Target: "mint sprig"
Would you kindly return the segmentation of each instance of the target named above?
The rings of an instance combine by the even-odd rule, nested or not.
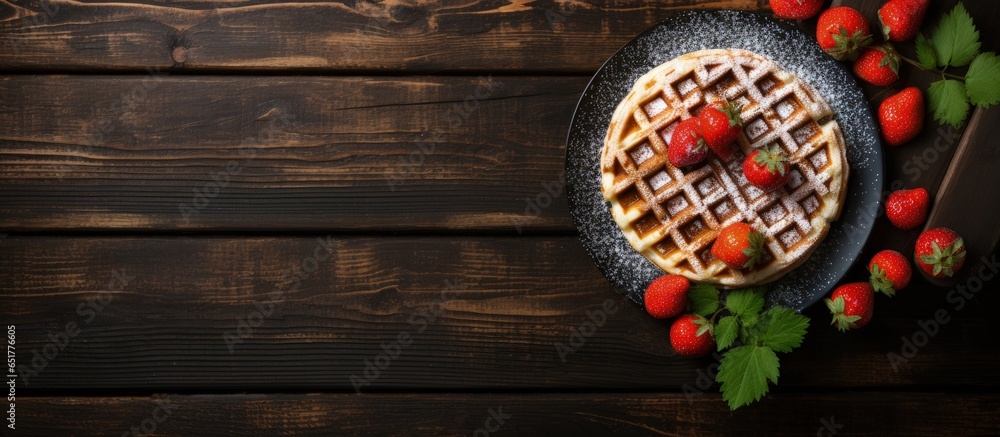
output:
[[[979,52],[981,47],[980,34],[973,22],[972,18],[962,3],[958,3],[951,11],[943,16],[928,38],[918,33],[916,40],[916,47],[918,62],[907,60],[917,66],[941,74],[941,80],[931,83],[927,95],[930,109],[935,119],[942,124],[950,125],[956,129],[961,128],[967,120],[971,109],[970,104],[984,109],[1000,102],[1000,58],[993,52]],[[945,72],[950,68],[962,67],[970,65],[965,77]]]
[[[716,380],[720,385],[723,398],[733,410],[758,400],[768,392],[769,384],[778,384],[780,362],[777,353],[786,353],[801,345],[809,324],[809,319],[791,309],[778,306],[765,310],[765,288],[754,288],[731,291],[724,299],[724,305],[719,305],[719,292],[712,286],[703,284],[692,288],[689,296],[696,311],[712,308],[708,301],[714,297],[716,309],[709,313],[699,313],[712,328],[704,328],[714,332],[717,348],[723,354]]]

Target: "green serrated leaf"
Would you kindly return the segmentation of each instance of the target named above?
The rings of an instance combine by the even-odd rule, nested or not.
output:
[[[942,124],[947,124],[959,130],[966,120],[970,109],[968,97],[965,86],[962,82],[950,79],[945,79],[931,83],[927,93],[929,109],[933,114],[935,119]]]
[[[781,307],[774,307],[765,312],[762,317],[765,321],[766,328],[761,336],[761,344],[770,348],[777,352],[786,353],[801,345],[809,325],[809,318],[797,313],[793,310]]]
[[[732,313],[737,315],[750,314],[755,315],[759,314],[765,304],[765,300],[761,291],[757,289],[743,289],[739,290],[735,290],[729,293],[726,298],[726,308]]]
[[[957,67],[966,65],[973,60],[980,48],[979,33],[974,24],[971,17],[962,3],[958,3],[949,13],[945,14],[931,36],[931,43],[937,56],[937,62],[939,66],[944,67],[950,66]]]
[[[728,350],[721,361],[716,380],[721,383],[720,391],[732,410],[759,400],[769,389],[768,382],[777,383],[779,375],[779,359],[771,348],[752,345],[745,345]]]
[[[717,350],[721,351],[731,346],[735,341],[739,331],[737,320],[734,316],[725,316],[720,319],[716,326],[715,331],[717,346]]]
[[[747,328],[751,328],[755,326],[758,322],[759,314],[754,312],[748,312],[740,314],[738,317],[741,324]]]
[[[967,94],[971,103],[984,108],[1000,103],[1000,58],[994,52],[986,52],[978,55],[972,62],[967,73],[965,82]]]
[[[704,317],[708,317],[717,311],[719,306],[719,290],[710,284],[695,284],[688,292],[688,298],[691,300],[692,312]]]
[[[937,67],[937,57],[934,51],[934,47],[928,39],[922,33],[918,33],[915,40],[917,57],[920,64],[924,69],[933,70]]]

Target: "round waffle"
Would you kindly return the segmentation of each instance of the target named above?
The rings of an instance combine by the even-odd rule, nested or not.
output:
[[[668,273],[686,276],[691,280],[735,288],[774,281],[806,259],[827,233],[830,223],[838,218],[843,202],[848,174],[845,141],[828,105],[812,87],[777,66],[773,61],[749,51],[728,49],[695,51],[669,61],[642,76],[614,112],[601,156],[602,192],[609,205],[613,217],[632,247]],[[706,104],[724,99],[742,104],[743,131],[736,142],[738,151],[725,163],[713,154],[703,163],[683,169],[669,165],[667,150],[673,128],[681,120],[696,116]],[[765,235],[765,255],[753,269],[733,269],[711,255],[711,247],[722,227],[744,220]],[[787,185],[767,193],[751,185],[743,176],[742,163],[749,152],[772,143],[778,144],[789,157],[792,169]]]

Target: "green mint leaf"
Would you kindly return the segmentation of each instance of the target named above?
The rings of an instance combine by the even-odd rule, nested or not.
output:
[[[970,102],[975,105],[986,108],[992,105],[1000,103],[1000,58],[992,52],[983,52],[973,60],[966,76],[966,89]]]
[[[726,308],[732,313],[739,315],[749,314],[756,315],[763,309],[765,302],[762,291],[758,289],[742,289],[740,290],[735,290],[729,293],[726,298]]]
[[[731,346],[735,340],[739,330],[737,319],[733,316],[725,316],[720,319],[716,326],[715,331],[717,346],[717,350],[721,351]]]
[[[809,318],[797,313],[793,310],[781,307],[774,307],[765,312],[763,316],[765,327],[761,336],[761,344],[778,352],[786,353],[801,345],[809,325]]]
[[[918,33],[915,40],[917,57],[920,64],[923,68],[930,70],[935,70],[937,63],[937,58],[933,46],[929,40],[924,37],[923,33]]]
[[[717,311],[719,306],[719,291],[714,286],[707,284],[696,284],[688,291],[688,298],[690,299],[693,313],[704,317],[708,317]]]
[[[967,92],[964,84],[960,81],[948,79],[933,82],[928,89],[928,97],[929,109],[933,113],[934,118],[942,124],[948,124],[956,129],[960,129],[966,120],[970,109]]]
[[[721,383],[720,391],[732,410],[759,400],[768,390],[768,381],[776,384],[779,376],[779,360],[771,348],[752,345],[746,345],[731,349],[725,353],[721,361],[716,380]]]
[[[945,14],[931,36],[931,42],[937,57],[938,64],[942,67],[952,66],[957,67],[966,65],[973,60],[980,48],[979,33],[974,25],[971,17],[962,3],[958,3],[949,13]]]

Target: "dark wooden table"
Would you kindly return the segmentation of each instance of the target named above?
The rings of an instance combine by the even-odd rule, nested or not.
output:
[[[996,236],[968,241],[971,259],[958,283],[983,290],[968,297],[918,278],[894,299],[878,298],[875,320],[861,332],[837,333],[821,305],[805,311],[814,321],[803,347],[782,358],[780,385],[760,403],[731,413],[710,381],[716,361],[675,357],[666,340],[668,327],[614,292],[578,242],[562,187],[566,131],[577,100],[591,75],[620,46],[679,7],[767,9],[765,0],[567,2],[437,1],[347,2],[0,0],[0,292],[3,324],[16,327],[16,434],[30,436],[358,435],[363,434],[475,435],[590,434],[712,435],[716,434],[877,435],[1000,434],[1000,351],[995,344],[998,284],[980,260],[996,260]],[[955,132],[930,121],[914,143],[887,151],[887,180],[939,192],[931,222],[962,230],[996,217],[997,187],[968,181],[997,161],[998,110],[977,110],[965,131]],[[1000,1],[967,1],[989,51],[1000,49]],[[888,247],[909,253],[918,231],[899,232],[881,218],[862,258]],[[926,85],[934,76],[904,69],[901,84]],[[879,2],[835,1],[859,6],[872,17]],[[858,264],[845,280],[865,280],[864,267]],[[942,0],[928,16],[935,17],[956,2]],[[868,88],[873,103],[886,96]]]

